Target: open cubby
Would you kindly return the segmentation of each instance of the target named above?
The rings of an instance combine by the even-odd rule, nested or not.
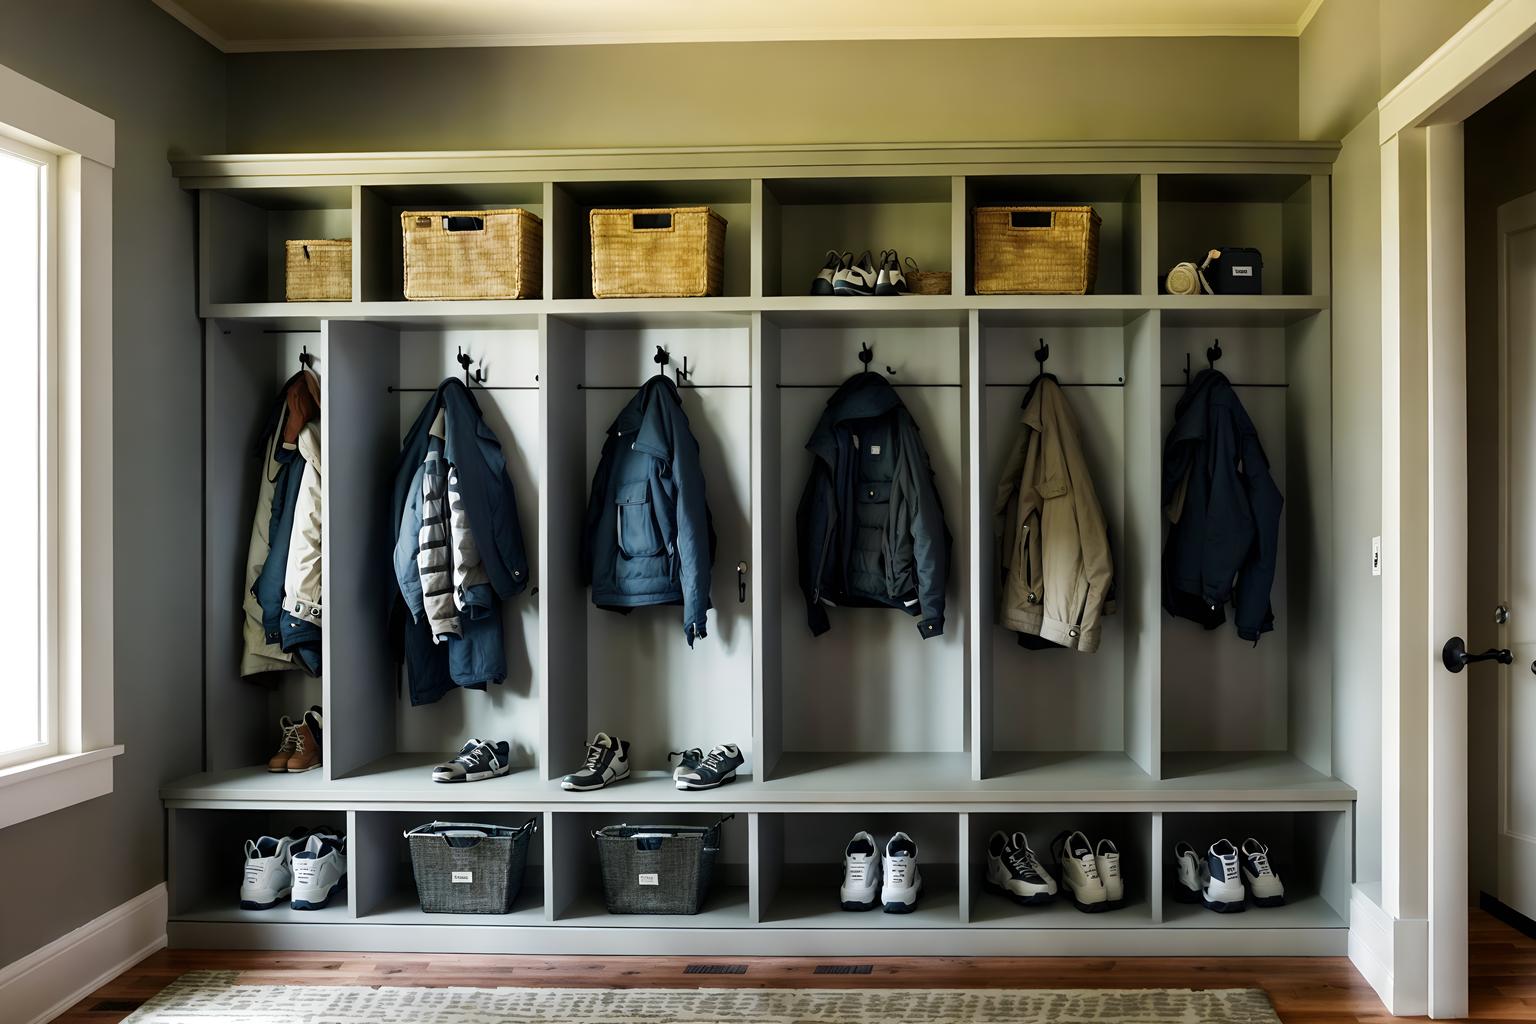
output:
[[[688,180],[578,181],[556,182],[553,187],[553,298],[562,299],[592,298],[590,213],[592,209],[709,206],[726,221],[722,296],[747,296],[751,294],[751,181],[747,179],[727,180]]]
[[[1226,246],[1258,248],[1263,256],[1263,295],[1308,295],[1314,291],[1314,262],[1313,203],[1328,203],[1313,176],[1298,174],[1164,174],[1158,176],[1158,283],[1176,263],[1188,261],[1200,266],[1209,250]]]
[[[1024,813],[1004,812],[968,813],[965,825],[969,855],[966,890],[970,908],[968,919],[973,925],[1014,928],[1127,928],[1152,926],[1157,919],[1156,870],[1152,815],[1120,812],[1034,812]],[[1090,914],[1077,909],[1062,883],[1055,842],[1063,834],[1080,830],[1096,848],[1101,840],[1111,840],[1119,851],[1125,891],[1124,907]],[[997,830],[1009,835],[1022,830],[1041,865],[1058,880],[1058,895],[1052,903],[1034,906],[1024,906],[986,886],[989,840]]]
[[[1089,295],[1135,295],[1142,291],[1140,284],[1143,238],[1141,219],[1142,197],[1142,176],[1137,174],[990,174],[967,177],[964,228],[966,266],[974,261],[974,209],[979,206],[1036,205],[1061,206],[1091,205],[1101,219],[1097,274]],[[975,294],[973,272],[965,280],[965,294]]]
[[[887,176],[877,177],[767,179],[763,183],[763,295],[805,296],[830,251],[851,252],[855,261],[867,249],[876,260],[883,249],[895,249],[904,260],[910,257],[924,271],[950,271],[954,258],[951,233],[952,178],[946,177]]]
[[[301,369],[300,352],[314,356],[313,369],[323,379],[328,370],[323,340],[317,333],[269,332],[242,322],[206,324],[205,384],[211,407],[222,411],[208,420],[204,444],[205,600],[206,629],[204,673],[207,686],[203,730],[208,742],[207,765],[212,771],[264,765],[280,743],[279,719],[285,714],[297,720],[310,706],[324,703],[323,681],[298,668],[241,676],[245,589],[248,556],[265,458],[259,439],[268,417],[278,402],[283,384]]]
[[[777,815],[758,814],[757,830],[760,918],[762,925],[803,928],[913,928],[956,927],[960,924],[959,841],[957,815],[920,812],[852,813],[827,812]],[[916,843],[923,890],[914,911],[907,913],[885,913],[880,907],[867,911],[845,911],[840,907],[839,892],[843,876],[843,857],[847,844],[860,830],[870,832],[883,859],[887,843],[897,831],[906,832]]]
[[[473,390],[485,421],[500,442],[515,492],[521,532],[533,567],[539,539],[540,439],[537,381],[538,333],[520,330],[400,330],[384,325],[328,323],[328,350],[338,369],[325,392],[331,522],[349,524],[329,534],[327,581],[336,602],[328,615],[327,638],[336,661],[330,682],[330,772],[333,777],[368,773],[430,774],[430,766],[450,758],[470,736],[511,743],[514,768],[527,771],[537,766],[540,734],[538,574],[534,567],[528,589],[501,604],[508,675],[501,685],[451,691],[435,703],[413,706],[406,673],[390,657],[389,610],[398,592],[389,557],[399,525],[388,523],[394,467],[403,437],[443,378],[464,374],[456,358],[462,350],[486,373],[488,387]]]
[[[1180,812],[1163,814],[1163,848],[1157,877],[1164,890],[1164,918],[1167,926],[1177,928],[1314,928],[1339,927],[1348,923],[1351,820],[1347,810],[1307,811]],[[1172,852],[1178,842],[1188,842],[1201,858],[1218,839],[1228,839],[1238,848],[1249,836],[1268,846],[1270,862],[1285,887],[1286,905],[1273,908],[1258,907],[1250,903],[1242,913],[1226,914],[1212,912],[1198,903],[1181,903],[1172,896],[1176,878]]]
[[[206,256],[204,288],[209,303],[259,303],[284,301],[286,276],[286,240],[353,238],[352,189],[348,186],[315,186],[293,188],[273,187],[234,188],[204,191],[201,214]]]
[[[365,859],[352,890],[356,916],[376,924],[439,925],[523,925],[544,922],[544,817],[541,813],[502,809],[491,812],[480,810],[455,810],[452,814],[410,811],[370,812],[356,814],[351,846],[365,851]],[[539,830],[531,836],[523,883],[508,914],[427,913],[421,909],[406,831],[435,820],[517,827],[532,819],[536,821]]]
[[[222,160],[185,166],[189,187],[203,188],[205,652],[204,772],[162,788],[171,819],[172,943],[214,947],[667,954],[927,953],[937,937],[954,955],[1343,953],[1352,870],[1352,789],[1332,776],[1336,710],[1331,661],[1331,323],[1328,294],[1328,146],[983,146],[414,156],[409,174],[385,156],[265,157],[260,179],[233,174]],[[414,707],[389,645],[391,493],[402,434],[463,350],[487,376],[475,395],[507,455],[531,566],[528,590],[504,604],[509,679]],[[830,608],[831,632],[812,637],[799,584],[796,514],[811,463],[805,445],[831,394],[857,371],[864,344],[919,423],[951,535],[944,636],[924,639],[900,610]],[[1219,336],[1224,370],[1254,417],[1285,500],[1273,630],[1254,648],[1226,628],[1207,633],[1162,611],[1162,445],[1186,377]],[[994,502],[1042,338],[1077,420],[1113,548],[1116,605],[1097,652],[1025,651],[996,620]],[[689,650],[676,605],[616,613],[594,607],[580,568],[585,509],[608,426],[657,366],[660,347],[699,445],[716,539],[709,634]],[[241,681],[238,604],[258,482],[254,438],[305,347],[321,377],[325,502],[325,679],[289,672]],[[401,300],[400,210],[520,206],[541,216],[545,229],[543,298],[511,303]],[[709,204],[728,220],[722,297],[592,301],[588,210]],[[1090,295],[973,295],[971,213],[978,204],[1093,204],[1103,220],[1098,278]],[[511,915],[423,915],[415,899],[403,830],[431,819],[517,823],[540,816],[529,874]],[[607,914],[590,831],[601,824],[707,824],[730,813],[715,888],[697,917]],[[1083,915],[1066,902],[1024,909],[981,888],[986,840],[995,828],[1025,830],[1049,866],[1051,838],[1070,827],[1119,843],[1131,904],[1115,913]],[[235,911],[240,844],[249,834],[351,820],[354,886],[347,899],[320,914],[255,917]],[[1295,897],[1289,907],[1226,918],[1164,899],[1171,844],[1228,834],[1269,840]],[[913,916],[843,913],[836,902],[844,844],[859,829],[914,836],[929,891]],[[891,248],[955,279],[950,295],[846,299],[806,295],[827,249]],[[280,256],[283,238],[353,236],[360,288],[350,303],[283,304]],[[1166,266],[1224,244],[1257,245],[1266,255],[1265,294],[1250,297],[1157,295]],[[267,774],[279,715],[326,706],[325,769],[301,775]],[[433,784],[429,770],[472,736],[513,742],[515,769],[508,777],[455,786]],[[705,793],[674,788],[669,751],[739,743],[747,758],[736,782]],[[633,777],[595,792],[560,789],[598,730],[630,740]]]
[[[360,191],[361,253],[354,256],[361,259],[361,298],[365,301],[400,301],[404,299],[403,252],[401,214],[408,211],[447,211],[521,208],[544,219],[544,186],[538,182],[516,182],[502,183],[476,182],[459,184],[400,184],[367,186]]]

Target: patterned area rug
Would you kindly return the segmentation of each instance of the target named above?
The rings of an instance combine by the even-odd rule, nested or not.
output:
[[[655,990],[240,985],[235,972],[194,972],[183,976],[127,1019],[127,1024],[468,1024],[880,1024],[1207,1024],[1280,1024],[1266,996],[1260,990],[892,990],[681,989]]]

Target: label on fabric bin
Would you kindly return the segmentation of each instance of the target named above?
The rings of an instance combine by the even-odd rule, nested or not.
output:
[[[659,874],[653,873],[642,873],[638,875],[638,884],[641,886],[659,886]]]
[[[1254,269],[1252,266],[1234,266],[1230,269],[1233,277],[1252,277]]]
[[[451,873],[451,880],[452,884],[469,884],[473,883],[473,871],[455,871]]]

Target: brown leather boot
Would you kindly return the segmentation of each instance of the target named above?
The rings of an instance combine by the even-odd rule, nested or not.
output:
[[[315,706],[305,713],[295,732],[296,742],[296,749],[286,762],[286,771],[290,773],[302,773],[321,767],[322,761],[323,717],[319,706]]]
[[[297,748],[297,731],[300,725],[292,721],[288,716],[284,715],[280,720],[280,725],[282,729],[282,740],[278,749],[269,760],[267,770],[274,773],[282,773],[288,771],[288,763]]]

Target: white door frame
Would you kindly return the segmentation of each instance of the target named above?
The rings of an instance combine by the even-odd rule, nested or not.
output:
[[[1463,1017],[1467,1014],[1466,703],[1465,679],[1440,667],[1439,649],[1450,635],[1466,636],[1466,477],[1464,200],[1461,122],[1536,69],[1536,0],[1495,0],[1382,100],[1379,106],[1382,204],[1383,542],[1382,680],[1383,690],[1383,908],[1399,924],[1424,923],[1420,972],[1397,970],[1388,1004],[1397,1014],[1426,1010],[1435,1018]]]

